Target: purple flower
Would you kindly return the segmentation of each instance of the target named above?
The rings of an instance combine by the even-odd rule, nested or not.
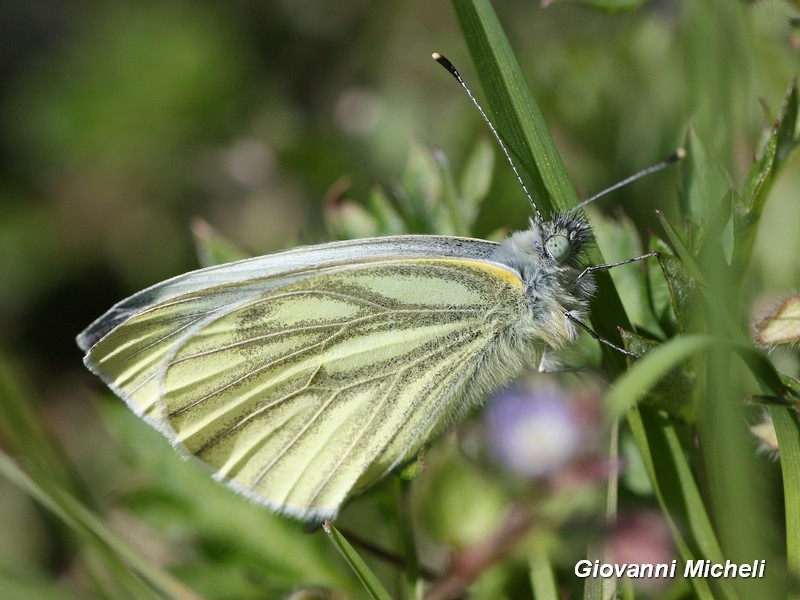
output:
[[[508,468],[520,474],[531,477],[541,477],[554,472],[572,460],[580,450],[582,433],[581,420],[569,398],[559,391],[550,389],[535,392],[522,389],[511,389],[500,393],[490,404],[486,413],[486,425],[490,448],[498,461]]]

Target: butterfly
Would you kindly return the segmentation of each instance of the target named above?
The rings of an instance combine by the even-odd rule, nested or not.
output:
[[[588,304],[594,290],[591,270],[610,266],[582,268],[584,251],[592,240],[592,229],[580,209],[543,218],[537,211],[528,228],[498,243],[452,236],[403,235],[306,246],[190,272],[159,283],[116,304],[76,337],[87,367],[96,374],[140,416],[165,435],[176,448],[204,464],[217,479],[258,504],[303,521],[334,518],[345,500],[411,460],[438,434],[476,408],[491,394],[575,341],[589,314]],[[480,108],[454,67],[442,55],[433,56],[456,77]]]

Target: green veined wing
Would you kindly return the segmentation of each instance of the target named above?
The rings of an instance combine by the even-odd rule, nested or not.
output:
[[[388,471],[410,458],[455,416],[467,412],[491,388],[510,380],[532,361],[534,351],[519,332],[530,311],[517,273],[488,259],[495,245],[475,240],[411,236],[335,244],[296,250],[194,273],[163,283],[119,304],[84,333],[84,342],[109,329],[88,351],[86,362],[141,414],[148,418],[176,444],[208,465],[216,477],[256,501],[300,518],[332,517],[350,492],[370,485]],[[354,254],[341,261],[343,248]]]

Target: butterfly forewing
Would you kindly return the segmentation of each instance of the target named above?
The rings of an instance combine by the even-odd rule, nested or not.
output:
[[[184,336],[190,335],[211,316],[241,301],[240,297],[263,293],[257,284],[252,284],[233,290],[219,289],[212,295],[197,292],[156,304],[129,318],[124,325],[113,330],[92,347],[87,357],[87,364],[100,375],[112,388],[123,396],[137,413],[156,423],[163,422],[163,414],[158,414],[157,406],[160,395],[160,373],[167,357]]]
[[[148,306],[111,331],[91,349],[87,361],[138,410],[148,416],[175,443],[210,466],[216,476],[257,501],[302,518],[332,517],[351,490],[365,488],[385,473],[410,458],[457,413],[464,414],[491,387],[512,379],[533,360],[531,345],[519,343],[518,329],[530,311],[518,273],[497,263],[477,258],[369,256],[345,265],[308,267],[299,278],[296,272],[235,284],[227,283],[172,296]],[[458,239],[458,245],[475,244],[472,254],[487,255],[493,244]]]
[[[352,263],[362,264],[390,256],[460,256],[466,258],[487,259],[494,251],[496,244],[477,240],[436,236],[397,236],[389,238],[375,238],[304,247],[191,272],[157,284],[120,302],[93,323],[77,337],[78,346],[86,352],[85,362],[88,368],[97,374],[140,415],[159,426],[161,417],[154,412],[159,397],[158,374],[166,355],[182,337],[189,337],[199,324],[219,311],[223,311],[279,288]]]

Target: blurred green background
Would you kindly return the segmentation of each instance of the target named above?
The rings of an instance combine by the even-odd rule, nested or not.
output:
[[[449,2],[342,0],[71,2],[6,0],[0,9],[0,364],[0,399],[5,411],[26,411],[30,432],[8,419],[0,425],[0,445],[26,463],[38,430],[63,469],[65,484],[131,545],[209,597],[262,597],[266,589],[280,595],[305,581],[360,593],[349,572],[323,539],[306,537],[301,527],[263,513],[204,480],[205,476],[172,458],[168,444],[133,417],[83,367],[73,336],[115,302],[141,288],[199,266],[190,225],[201,218],[249,253],[261,254],[301,242],[326,241],[323,211],[342,196],[363,202],[375,182],[388,187],[401,175],[410,141],[442,149],[458,173],[475,141],[490,134],[454,81],[429,58],[433,50],[448,55],[481,98],[481,91]],[[683,143],[690,124],[739,185],[800,61],[800,32],[789,23],[798,12],[791,3],[718,0],[663,0],[623,15],[600,14],[571,3],[497,2],[495,6],[578,190],[585,197],[660,159]],[[8,481],[0,477],[0,571],[26,595],[38,581],[58,597],[70,590],[78,597],[115,595],[117,589],[94,558],[64,527]],[[796,155],[783,173],[767,206],[749,286],[766,303],[800,283],[800,161]],[[652,208],[677,216],[678,176],[667,171],[641,181],[602,202],[609,215],[622,206],[641,231],[658,228]],[[492,190],[479,218],[479,233],[523,226],[530,210],[509,168],[498,159]]]

